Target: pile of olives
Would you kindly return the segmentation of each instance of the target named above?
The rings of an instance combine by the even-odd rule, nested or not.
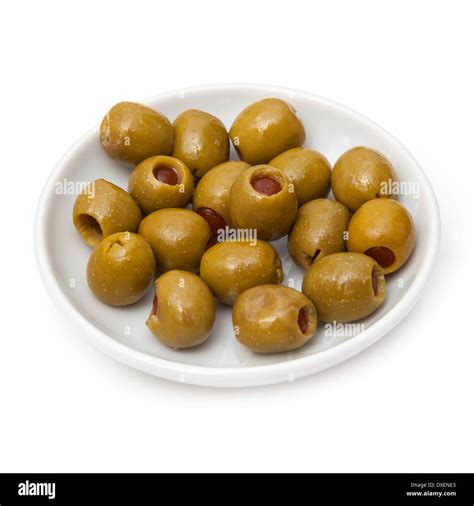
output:
[[[139,301],[147,292],[157,273],[153,306],[145,325],[163,342],[176,349],[200,345],[211,334],[215,319],[216,302],[232,306],[232,322],[235,338],[253,352],[266,353],[290,351],[304,345],[314,336],[318,322],[352,322],[367,317],[383,303],[385,296],[385,276],[399,269],[408,260],[415,243],[414,223],[408,211],[389,192],[397,178],[393,166],[383,154],[367,147],[354,147],[340,156],[333,169],[323,154],[304,146],[306,131],[293,106],[280,99],[268,98],[247,106],[234,121],[229,132],[219,118],[201,110],[188,110],[179,115],[172,124],[162,113],[139,103],[125,102],[115,105],[105,116],[100,127],[100,143],[109,157],[132,166],[127,191],[101,178],[94,181],[75,199],[73,223],[85,242],[93,248],[86,268],[89,288],[102,303],[123,307]],[[301,291],[280,284],[284,278],[280,256],[270,242],[288,235],[288,253],[305,274]],[[229,160],[231,142],[241,161]],[[232,238],[231,231],[249,232]],[[327,198],[332,187],[335,200]]]

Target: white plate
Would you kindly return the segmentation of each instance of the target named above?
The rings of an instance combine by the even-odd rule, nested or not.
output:
[[[175,351],[162,344],[149,332],[144,323],[151,307],[152,291],[140,302],[128,308],[116,308],[101,304],[91,293],[86,284],[85,270],[90,249],[81,239],[72,224],[72,211],[75,195],[60,194],[65,181],[74,182],[105,178],[126,189],[129,170],[108,158],[99,145],[98,126],[80,139],[65,155],[48,179],[39,202],[35,228],[35,244],[39,268],[48,292],[59,307],[83,328],[84,335],[97,348],[118,360],[142,371],[170,380],[201,385],[225,387],[252,386],[288,381],[320,371],[343,361],[360,352],[382,337],[404,317],[416,302],[435,261],[439,239],[439,214],[436,200],[429,183],[418,163],[399,142],[369,119],[343,106],[309,93],[276,87],[259,85],[215,85],[178,90],[157,96],[146,101],[173,120],[181,112],[190,108],[202,109],[218,116],[228,127],[243,107],[264,97],[280,97],[294,105],[306,128],[307,136],[305,145],[322,151],[333,164],[341,153],[356,145],[366,145],[382,151],[394,165],[400,180],[414,183],[420,196],[401,196],[400,200],[409,210],[414,218],[417,234],[416,248],[404,268],[388,277],[387,299],[373,315],[363,321],[363,331],[354,336],[349,335],[358,328],[346,328],[346,336],[331,332],[321,323],[312,340],[300,349],[289,353],[266,355],[254,354],[236,342],[232,334],[229,308],[220,307],[212,336],[202,345],[193,349]],[[286,285],[292,278],[295,287],[301,288],[302,271],[292,264],[286,250],[286,240],[282,239],[275,244],[283,259]]]

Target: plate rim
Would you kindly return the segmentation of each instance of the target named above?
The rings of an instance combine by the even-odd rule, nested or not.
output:
[[[84,337],[96,348],[122,363],[157,377],[187,384],[218,387],[239,387],[260,386],[294,380],[329,368],[342,362],[363,351],[384,336],[398,324],[414,306],[421,296],[423,288],[434,266],[439,248],[440,234],[440,217],[439,206],[431,184],[419,163],[402,143],[385,129],[363,114],[337,102],[303,90],[273,85],[245,83],[223,83],[184,87],[151,96],[141,102],[147,103],[153,100],[169,98],[181,92],[206,92],[225,89],[241,90],[245,89],[292,94],[321,103],[361,120],[390,138],[402,150],[408,155],[416,168],[418,177],[423,185],[431,219],[428,225],[428,254],[409,288],[396,305],[367,329],[355,336],[332,347],[313,354],[272,364],[232,367],[216,367],[195,365],[172,361],[136,350],[114,339],[87,320],[75,307],[62,290],[55,276],[53,267],[47,255],[47,225],[45,217],[51,203],[52,187],[57,180],[57,176],[86,140],[97,135],[98,125],[93,127],[75,141],[60,159],[49,175],[42,189],[37,206],[34,227],[34,251],[39,272],[48,294],[54,303],[62,309],[84,332]]]

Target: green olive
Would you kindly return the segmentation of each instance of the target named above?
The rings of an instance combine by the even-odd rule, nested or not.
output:
[[[208,113],[195,109],[182,112],[173,123],[175,140],[173,156],[183,161],[189,168],[196,178],[200,178],[208,171],[219,164],[226,162],[229,158],[229,140],[227,131],[223,123],[216,117]]]
[[[153,212],[143,219],[139,227],[139,234],[149,242],[155,255],[158,268],[162,272],[176,269],[190,271],[197,271],[201,258],[205,251],[211,235],[210,229],[206,221],[196,213],[188,209],[174,208],[168,208]]]
[[[239,296],[233,308],[232,317],[234,334],[239,342],[253,351],[260,353],[268,353],[287,352],[299,348],[312,338],[316,330],[317,324],[317,314],[314,304],[306,296],[294,289],[279,285],[260,285],[247,290]]]
[[[215,167],[205,174],[199,182],[196,187],[193,200],[193,209],[207,220],[214,234],[217,234],[218,230],[230,224],[229,197],[231,188],[238,176],[246,169],[251,166],[247,163],[239,161],[230,161],[221,164]]]
[[[279,169],[285,174],[289,181],[289,184],[294,184],[299,206],[314,199],[326,197],[329,191],[330,186],[331,166],[328,160],[319,152],[308,148],[299,147],[291,149],[282,153],[270,161],[269,164]]]
[[[307,269],[314,262],[332,253],[345,251],[345,236],[350,218],[350,214],[346,207],[338,202],[326,199],[317,199],[308,202],[298,209],[296,220],[288,237],[288,250],[294,261],[301,267]]]
[[[103,148],[111,158],[120,160],[130,164],[137,164],[149,157],[157,155],[171,155],[173,148],[173,130],[169,121],[164,115],[153,109],[142,104],[131,102],[122,102],[113,106],[103,119],[100,128],[100,141]]]
[[[235,120],[230,129],[230,138],[240,158],[252,165],[265,164],[284,151],[303,145],[306,136],[304,126],[295,113],[295,109],[283,100],[272,98],[268,98],[247,106]]]
[[[281,283],[283,276],[281,259],[276,251],[270,244],[258,239],[255,243],[242,241],[238,242],[225,242],[217,244],[208,249],[201,259],[200,274],[216,297],[225,304],[232,305],[239,294],[251,287],[263,284]]]
[[[141,236],[128,232],[120,232],[108,236],[94,249],[90,256],[87,267],[87,281],[91,290],[98,299],[107,304],[115,306],[123,306],[135,303],[144,296],[154,277],[155,271],[155,259],[151,247]]]
[[[155,156],[145,160],[136,166],[130,175],[128,187],[130,193],[137,202],[144,213],[148,214],[154,211],[165,208],[174,207],[186,207],[192,197],[194,186],[193,178],[187,166],[181,161],[175,158],[167,156]]]
[[[353,216],[349,225],[347,246],[349,251],[364,253],[375,259],[382,268],[385,275],[391,273],[403,266],[410,256],[413,250],[415,242],[415,230],[413,220],[410,214],[404,206],[395,200],[383,198],[369,201],[362,205]]]
[[[167,345],[173,348],[186,348],[198,345],[205,341],[211,333],[215,320],[216,306],[212,293],[204,282],[195,274],[180,270],[172,270],[161,276],[155,281],[155,293],[152,310],[146,324],[153,334]]]
[[[132,197],[123,189],[103,179],[97,179],[89,184],[76,198],[73,211],[73,221],[76,228],[85,242],[95,248],[105,236],[118,232],[125,231],[136,232],[142,218],[142,214],[138,205]]]
[[[242,172],[233,185],[230,192],[229,205],[231,223],[235,228],[250,229],[256,230],[258,238],[263,240],[272,241],[282,237],[288,233],[296,217],[298,207],[296,194],[289,186],[286,176],[278,169],[269,165],[257,165]]]
[[[375,150],[365,147],[356,147],[347,151],[337,160],[331,175],[332,190],[336,199],[347,207],[352,212],[356,211],[361,205],[372,199],[391,196],[391,182],[397,182],[395,171],[389,160],[382,154]]]
[[[342,323],[351,322],[362,319],[374,312],[383,303],[385,296],[385,279],[381,267],[369,256],[359,253],[350,253],[344,252],[331,254],[312,264],[305,275],[303,283],[303,293],[311,299],[315,305],[320,319],[325,322],[338,322]]]

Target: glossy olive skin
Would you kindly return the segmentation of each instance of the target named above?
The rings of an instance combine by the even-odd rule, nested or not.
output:
[[[144,213],[147,214],[157,210],[172,207],[186,207],[192,197],[194,188],[194,182],[191,173],[185,164],[181,161],[175,158],[167,156],[155,156],[149,158],[138,164],[132,172],[129,179],[128,188],[129,192],[137,202]]]
[[[195,274],[180,270],[172,270],[161,276],[155,281],[155,295],[152,310],[146,324],[153,334],[170,347],[178,349],[196,346],[204,342],[211,333],[215,321],[216,305],[212,293],[204,282]]]
[[[87,281],[90,289],[98,299],[107,304],[115,306],[125,306],[135,303],[144,296],[155,275],[155,259],[151,247],[140,235],[128,232],[120,232],[108,236],[94,249],[90,256],[87,267]]]
[[[219,164],[228,161],[230,148],[229,140],[227,131],[224,125],[219,119],[212,115],[203,111],[191,109],[182,113],[176,118],[173,124],[175,139],[173,152],[173,156],[183,161],[191,171],[195,178],[200,178],[208,171]]]
[[[288,233],[296,217],[298,207],[296,193],[289,186],[286,176],[278,169],[269,165],[257,165],[242,172],[233,185],[230,192],[229,205],[231,223],[235,228],[256,229],[258,238],[267,241],[272,241],[280,238]],[[255,189],[256,182],[262,180],[273,181],[278,191],[270,196]]]
[[[274,353],[291,351],[302,346],[314,335],[317,325],[317,314],[314,304],[303,294],[292,288],[279,285],[260,285],[247,290],[238,297],[233,309],[232,318],[235,336],[240,343],[257,353]]]
[[[173,208],[168,208],[153,212],[143,219],[139,227],[139,234],[145,238],[151,246],[155,255],[158,269],[163,272],[175,269],[189,271],[196,271],[199,267],[201,258],[206,248],[211,232],[206,220],[189,209]]]
[[[361,205],[370,200],[381,197],[390,197],[390,181],[397,182],[395,170],[389,160],[382,154],[375,150],[365,147],[356,147],[347,151],[336,161],[331,176],[331,184],[334,195],[337,200],[345,205],[354,213]]]
[[[173,148],[173,129],[168,119],[161,113],[142,104],[131,102],[120,102],[112,107],[103,119],[100,128],[100,141],[103,148],[110,157],[131,164],[137,164],[149,157],[157,155],[171,155]]]
[[[104,237],[117,232],[125,231],[136,232],[142,218],[142,214],[138,205],[132,197],[123,189],[103,179],[97,179],[89,184],[76,198],[73,210],[73,222],[84,241],[92,247],[96,247]]]
[[[415,242],[415,228],[412,217],[405,207],[395,200],[382,198],[369,201],[362,205],[352,218],[348,228],[348,236],[347,247],[349,251],[364,253],[374,258],[383,269],[384,274],[392,273],[405,264],[412,252]]]
[[[294,108],[289,104],[282,100],[274,98],[268,98],[247,106],[237,117],[231,127],[229,134],[232,142],[241,159],[253,165],[266,164],[278,155],[289,149],[302,146],[306,136],[304,127],[300,119],[296,116]]]
[[[311,264],[330,254],[345,251],[345,236],[350,218],[350,214],[347,208],[339,202],[327,199],[318,199],[308,202],[299,208],[296,219],[288,238],[288,249],[291,256],[298,265],[306,270]]]
[[[291,149],[282,153],[270,161],[269,164],[279,169],[285,174],[289,181],[289,183],[294,185],[298,201],[299,207],[309,201],[320,198],[325,198],[328,194],[330,186],[331,166],[328,160],[320,152],[307,148],[300,147]]]
[[[230,220],[229,201],[230,191],[234,183],[238,177],[245,169],[250,168],[250,165],[245,162],[239,161],[230,161],[221,164],[213,168],[203,176],[197,185],[194,193],[193,202],[193,208],[197,213],[201,209],[210,209],[224,222],[219,225],[230,225]]]
[[[320,319],[325,322],[333,322],[344,323],[359,320],[373,313],[382,303],[385,297],[385,279],[381,268],[373,259],[363,254],[343,252],[329,255],[314,263],[306,272],[303,283],[303,293],[311,299],[315,305]]]
[[[263,284],[278,284],[283,280],[283,274],[281,260],[275,249],[267,242],[258,240],[254,243],[242,241],[238,242],[225,242],[217,244],[208,249],[201,259],[200,276],[207,284],[218,300],[225,304],[232,305],[240,294],[249,288]]]

